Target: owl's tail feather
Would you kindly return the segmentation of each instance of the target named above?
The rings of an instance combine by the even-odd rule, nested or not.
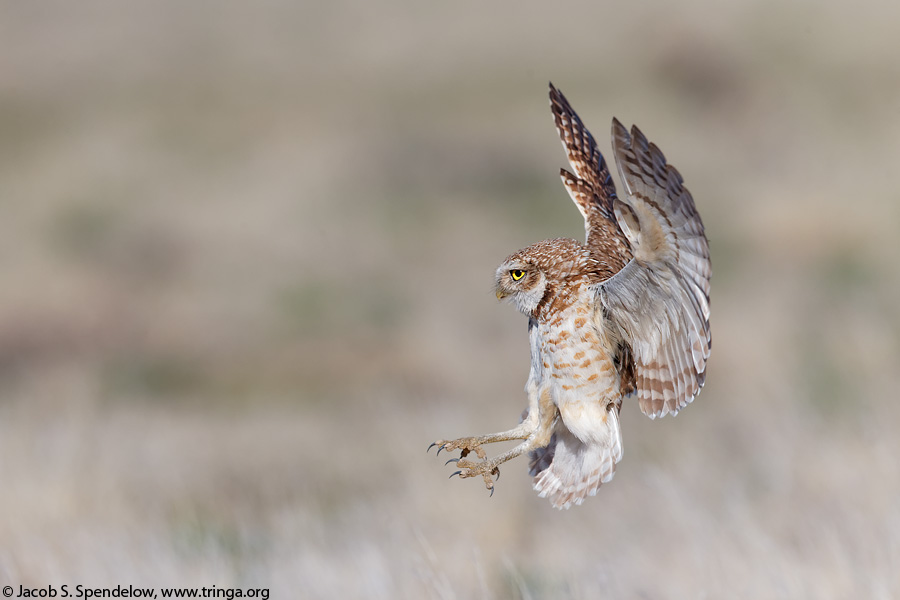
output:
[[[595,495],[602,483],[608,482],[613,478],[616,465],[622,458],[622,445],[617,408],[610,406],[606,421],[602,426],[607,429],[606,434],[598,436],[602,441],[583,442],[566,427],[562,419],[558,421],[549,445],[531,453],[530,473],[533,477],[533,486],[541,497],[548,497],[555,508],[566,509],[574,505],[580,505],[586,497]]]

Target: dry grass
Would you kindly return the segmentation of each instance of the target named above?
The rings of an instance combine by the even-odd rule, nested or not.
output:
[[[0,9],[0,268],[0,581],[21,584],[266,586],[275,598],[892,598],[900,596],[900,439],[896,434],[900,372],[900,202],[893,165],[900,160],[898,7],[892,4],[690,3],[599,7],[541,3],[364,3],[115,6],[17,3]],[[622,419],[627,453],[614,482],[584,506],[560,514],[531,492],[524,464],[509,464],[492,500],[478,483],[453,481],[425,448],[432,439],[508,427],[520,414],[528,362],[523,319],[490,296],[492,268],[510,252],[542,237],[581,234],[580,219],[555,176],[564,159],[546,106],[546,80],[559,84],[602,142],[611,115],[639,124],[683,172],[707,224],[713,255],[713,352],[706,390],[679,418],[650,422],[629,404]]]

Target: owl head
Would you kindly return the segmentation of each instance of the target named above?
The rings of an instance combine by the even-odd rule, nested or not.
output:
[[[497,269],[495,279],[495,290],[498,300],[509,298],[519,311],[528,316],[532,316],[546,293],[547,285],[547,277],[541,268],[521,252],[506,259]]]
[[[557,238],[536,243],[510,256],[498,267],[495,277],[495,292],[498,299],[509,299],[523,314],[534,318],[543,301],[563,284],[574,284],[579,280],[589,276],[590,267],[594,261],[588,256],[587,249],[575,240],[564,238]]]

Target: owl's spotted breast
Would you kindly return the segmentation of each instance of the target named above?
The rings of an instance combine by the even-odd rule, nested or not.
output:
[[[548,380],[556,382],[552,388],[553,401],[557,405],[589,403],[606,403],[617,398],[618,379],[613,357],[614,348],[603,329],[597,327],[590,315],[593,309],[587,302],[582,300],[571,304],[558,313],[554,319],[538,323],[541,341],[539,349],[541,370],[533,375],[541,381]]]

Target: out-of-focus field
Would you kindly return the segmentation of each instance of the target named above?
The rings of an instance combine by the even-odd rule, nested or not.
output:
[[[12,584],[269,587],[273,598],[900,598],[900,83],[900,4],[893,2],[600,3],[343,1],[326,3],[5,3],[0,16],[0,582]],[[478,481],[447,481],[450,468],[424,450],[433,439],[502,430],[518,421],[529,362],[524,318],[491,295],[493,269],[510,252],[545,237],[583,235],[581,219],[556,176],[564,160],[545,98],[548,79],[562,88],[607,152],[610,117],[637,123],[682,172],[706,223],[713,259],[713,351],[704,393],[680,416],[651,423],[628,401],[622,413],[625,456],[614,481],[582,506],[560,513],[532,492],[524,459],[507,465],[492,499]]]

